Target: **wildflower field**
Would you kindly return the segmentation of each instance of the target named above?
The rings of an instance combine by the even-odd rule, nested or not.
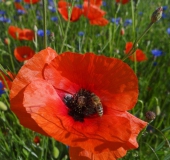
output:
[[[118,160],[170,160],[170,4],[169,0],[46,0],[0,0],[0,160]]]

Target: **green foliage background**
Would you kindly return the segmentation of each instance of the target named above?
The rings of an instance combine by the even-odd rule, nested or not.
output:
[[[140,90],[138,103],[137,103],[135,108],[130,112],[141,119],[146,120],[145,115],[146,111],[152,111],[156,113],[156,118],[151,123],[149,127],[138,136],[139,148],[128,152],[127,155],[121,160],[166,160],[170,159],[170,88],[170,38],[167,32],[167,28],[170,27],[170,6],[168,0],[145,0],[138,1],[136,8],[133,5],[133,1],[125,5],[121,5],[119,10],[115,4],[115,0],[105,0],[107,6],[101,8],[107,12],[105,17],[109,20],[113,18],[121,17],[123,22],[127,19],[133,19],[133,23],[125,28],[125,34],[120,36],[120,31],[124,24],[117,25],[110,22],[106,27],[92,26],[89,24],[88,20],[83,17],[78,21],[73,23],[69,23],[63,20],[58,12],[52,13],[47,9],[47,29],[54,33],[54,37],[50,36],[48,38],[48,45],[54,49],[59,53],[66,51],[72,51],[81,53],[92,52],[110,57],[123,58],[124,56],[124,51],[126,42],[134,42],[136,38],[140,36],[150,22],[150,18],[154,10],[161,6],[166,6],[169,8],[164,11],[166,18],[162,18],[156,23],[152,27],[139,43],[139,48],[145,52],[148,58],[148,61],[134,63],[128,59],[124,60],[135,70],[139,80],[139,88]],[[10,110],[10,106],[8,96],[8,91],[0,97],[0,101],[4,102],[8,107],[7,111],[0,110],[0,159],[5,160],[65,160],[69,159],[67,147],[51,138],[43,136],[21,126],[17,118]],[[20,46],[27,45],[33,48],[37,52],[43,49],[43,37],[37,37],[37,41],[33,42],[15,40],[10,37],[7,31],[10,24],[6,23],[0,22],[0,63],[4,68],[16,74],[23,64],[15,59],[13,52],[16,46]],[[8,0],[5,2],[0,2],[0,10],[6,10],[6,17],[11,18],[11,25],[17,26],[23,28],[35,29],[35,25],[39,29],[43,29],[43,22],[36,19],[36,11],[39,10],[39,15],[43,16],[42,5],[32,5],[30,9],[27,10],[27,14],[18,16],[12,0]],[[159,49],[163,51],[163,55],[155,58],[151,53],[151,49]],[[33,142],[35,136],[40,136],[40,141],[39,145]],[[57,23],[50,20],[51,16],[58,16],[59,18]],[[6,45],[4,42],[5,37],[10,39],[10,45]],[[84,36],[79,36],[78,31],[85,32]],[[138,14],[142,11],[142,15]],[[68,32],[66,32],[67,26],[68,28]],[[154,65],[156,61],[157,65]]]

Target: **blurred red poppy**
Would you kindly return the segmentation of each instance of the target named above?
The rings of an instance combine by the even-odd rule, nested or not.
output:
[[[84,2],[88,2],[90,4],[95,5],[99,7],[102,5],[102,0],[84,0]]]
[[[64,0],[60,0],[58,3],[58,10],[59,12],[66,21],[68,21],[69,18],[68,13],[69,7],[71,10],[71,5],[65,1]],[[73,22],[79,20],[79,18],[80,18],[82,14],[82,10],[81,9],[77,7],[73,7],[71,13],[70,21]]]
[[[34,38],[34,31],[29,29],[21,29],[17,27],[13,26],[9,26],[8,31],[8,32],[14,39],[23,40],[33,40]]]
[[[138,49],[134,52],[136,53],[136,58],[135,57],[135,55],[134,54],[130,56],[129,57],[130,60],[135,61],[135,60],[136,59],[136,61],[140,62],[143,61],[147,60],[147,56],[146,55],[142,50]],[[131,49],[133,45],[133,43],[131,42],[127,42],[126,45],[125,50],[125,54],[129,54],[128,53]]]
[[[35,136],[33,140],[34,143],[39,144],[40,142],[40,137],[39,136]]]
[[[31,58],[32,58],[35,53],[34,50],[33,51],[30,47],[26,46],[23,46],[15,48],[14,53],[15,58],[19,61],[22,62]]]
[[[39,2],[41,0],[24,0],[25,3],[31,4],[35,4]]]
[[[12,73],[8,71],[8,73],[7,71],[8,76],[3,73],[0,69],[0,80],[3,84],[5,87],[5,88],[10,89],[12,85],[12,81],[10,81],[14,79],[15,75]],[[8,78],[9,75],[9,78],[10,76],[11,80]]]
[[[91,25],[95,25],[104,26],[108,24],[109,23],[107,19],[103,18],[103,16],[107,13],[105,12],[95,5],[89,4],[88,2],[84,2],[83,5],[83,15],[87,18],[89,19]]]
[[[26,12],[26,11],[22,5],[18,2],[14,2],[15,7],[17,10],[21,10],[25,12]]]
[[[98,56],[92,53],[81,54],[70,52],[66,52],[59,55],[53,50],[51,48],[47,48],[32,57],[21,69],[13,82],[10,94],[10,99],[11,109],[18,117],[22,125],[42,134],[49,135],[59,141],[72,147],[81,147],[79,148],[92,155],[96,156],[96,154],[106,155],[114,157],[121,157],[125,155],[127,150],[137,148],[138,144],[136,138],[139,132],[148,124],[132,115],[126,111],[133,108],[137,101],[138,95],[138,80],[132,69],[125,63],[119,59],[113,58],[108,58],[104,56]]]
[[[129,0],[116,0],[116,3],[120,3],[125,4],[131,1]]]

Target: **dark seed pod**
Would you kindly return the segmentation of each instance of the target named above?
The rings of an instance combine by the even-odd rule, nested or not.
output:
[[[156,114],[154,112],[150,111],[149,111],[147,112],[146,112],[145,116],[148,121],[154,120],[156,118]]]

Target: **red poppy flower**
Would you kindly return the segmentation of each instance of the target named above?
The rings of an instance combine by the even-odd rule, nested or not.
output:
[[[33,51],[30,47],[26,46],[23,46],[15,48],[14,53],[15,58],[19,61],[22,62],[31,58],[32,58],[35,53],[34,50]]]
[[[125,4],[131,1],[129,0],[116,0],[116,3],[120,3]]]
[[[84,2],[83,5],[83,14],[85,17],[89,19],[91,25],[95,25],[104,26],[108,24],[108,20],[107,20],[104,18],[102,17],[107,13],[105,12],[95,5],[89,4],[88,2]]]
[[[142,50],[138,49],[137,49],[135,53],[136,53],[136,57],[135,59],[135,55],[134,54],[129,57],[130,60],[135,61],[136,58],[136,61],[140,62],[143,61],[147,60],[147,56],[146,55]],[[125,53],[128,54],[128,53],[131,49],[133,45],[133,43],[131,42],[127,42],[126,45],[125,49]]]
[[[35,136],[33,140],[34,143],[39,144],[40,142],[40,137],[39,136]]]
[[[35,4],[39,2],[41,0],[24,0],[25,3],[31,4]]]
[[[3,84],[5,87],[5,88],[10,89],[12,85],[12,81],[0,70],[0,80]],[[8,71],[7,73],[10,78],[13,79],[14,79],[15,75],[12,73]]]
[[[11,109],[18,117],[24,126],[40,133],[49,135],[59,141],[72,147],[79,147],[91,154],[101,154],[116,157],[120,157],[125,155],[127,150],[137,148],[138,144],[136,138],[139,132],[145,127],[147,123],[126,112],[133,108],[137,101],[138,93],[138,89],[137,78],[132,69],[127,64],[116,58],[108,58],[104,56],[98,56],[92,53],[80,54],[69,52],[57,55],[55,51],[50,48],[48,48],[34,55],[21,69],[13,82],[10,97]]]
[[[14,2],[15,7],[17,10],[21,10],[25,12],[26,12],[26,11],[22,5],[18,2]]]
[[[9,26],[8,31],[8,32],[14,39],[25,40],[33,40],[34,38],[34,31],[33,31],[29,29],[21,29],[17,27],[13,26]]]
[[[88,2],[90,4],[95,5],[99,7],[102,5],[102,0],[84,0],[84,2]]]
[[[69,17],[68,14],[68,12],[69,6],[71,10],[71,5],[65,1],[64,0],[60,0],[58,3],[58,10],[59,12],[66,21],[68,21]],[[82,14],[82,10],[81,9],[77,7],[73,7],[72,10],[70,20],[72,22],[79,20],[79,18],[80,18]]]

